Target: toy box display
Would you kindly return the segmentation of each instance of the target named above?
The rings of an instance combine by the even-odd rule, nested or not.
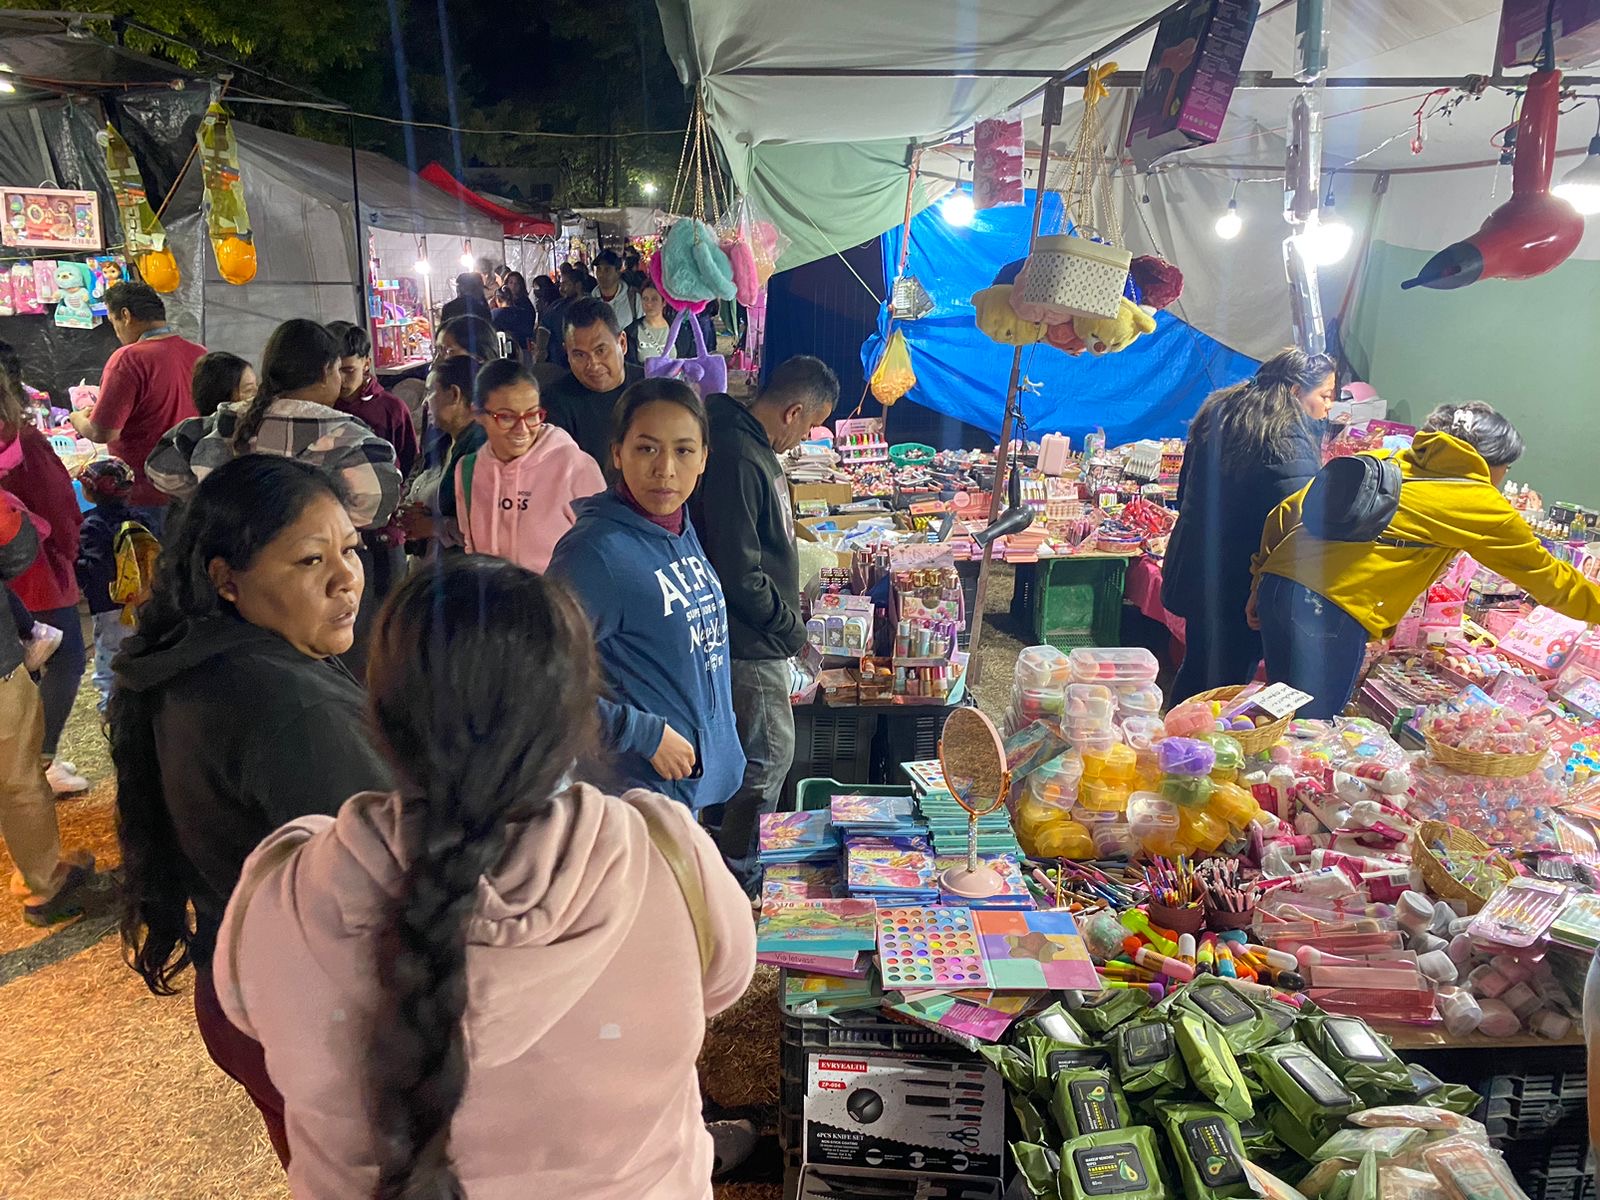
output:
[[[1126,143],[1139,170],[1144,171],[1154,161],[1177,150],[1211,143],[1218,137],[1259,9],[1259,0],[1209,0],[1171,12],[1160,23],[1136,103]]]

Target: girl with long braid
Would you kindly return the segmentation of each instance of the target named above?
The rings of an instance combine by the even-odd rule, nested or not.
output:
[[[613,797],[570,780],[577,757],[592,745],[599,681],[592,636],[581,610],[561,585],[500,560],[460,555],[411,576],[379,616],[368,673],[374,727],[399,781],[396,792],[355,795],[334,818],[304,817],[265,839],[246,865],[223,924],[215,962],[222,1005],[234,1024],[264,1044],[270,1076],[284,1095],[295,1200],[503,1200],[581,1196],[588,1200],[709,1200],[713,1147],[702,1121],[695,1066],[707,1019],[740,996],[754,969],[754,938],[746,898],[685,806],[644,790]]]

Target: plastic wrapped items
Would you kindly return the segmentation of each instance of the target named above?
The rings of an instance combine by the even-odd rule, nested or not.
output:
[[[1191,1080],[1197,1089],[1237,1120],[1253,1116],[1255,1112],[1249,1089],[1232,1050],[1218,1028],[1213,1024],[1192,1013],[1176,1013],[1173,1018],[1174,1034]]]
[[[1117,696],[1120,716],[1124,718],[1139,716],[1159,718],[1159,714],[1164,703],[1164,697],[1159,687],[1153,683],[1127,685],[1123,684],[1113,685],[1113,689]]]
[[[1263,811],[1252,793],[1237,783],[1224,781],[1215,783],[1208,805],[1209,811],[1232,829],[1244,830],[1261,816]]]
[[[1126,812],[1130,836],[1150,853],[1162,853],[1153,846],[1168,844],[1178,836],[1180,824],[1178,807],[1154,793],[1136,792],[1129,797]]]
[[[1068,656],[1055,647],[1046,645],[1025,648],[1019,655],[1014,671],[1014,684],[1020,688],[1024,687],[1063,692],[1073,679]]]
[[[1058,1177],[1059,1193],[1062,1200],[1096,1200],[1101,1197],[1114,1197],[1118,1200],[1166,1200],[1168,1194],[1162,1179],[1160,1158],[1153,1130],[1147,1126],[1132,1127],[1090,1134],[1067,1140],[1060,1149],[1061,1169]]]
[[[1151,1018],[1121,1024],[1115,1031],[1113,1049],[1117,1075],[1124,1090],[1131,1093],[1152,1091],[1162,1088],[1182,1088],[1187,1082],[1187,1074],[1171,1026],[1165,1019]]]
[[[1105,1070],[1074,1069],[1061,1071],[1055,1078],[1050,1113],[1065,1136],[1070,1138],[1127,1127],[1131,1123],[1128,1104],[1121,1090]]]
[[[1116,695],[1107,687],[1095,684],[1073,684],[1066,689],[1065,721],[1069,733],[1078,732],[1090,733],[1109,732],[1113,729],[1117,711]]]
[[[1424,757],[1412,767],[1413,797],[1407,811],[1418,820],[1441,820],[1469,831],[1491,845],[1513,846],[1520,850],[1558,850],[1552,821],[1567,795],[1558,778],[1553,779],[1542,770],[1511,778],[1474,775],[1450,770]]]
[[[1178,705],[1169,711],[1165,719],[1165,728],[1169,737],[1194,737],[1218,731],[1217,707],[1210,702],[1200,701],[1189,701]]]
[[[1227,734],[1217,733],[1208,735],[1200,739],[1212,747],[1215,755],[1214,764],[1210,773],[1218,781],[1236,781],[1245,761],[1244,751],[1237,739]]]
[[[1157,747],[1158,765],[1165,775],[1205,776],[1210,774],[1216,762],[1216,751],[1208,744],[1193,738],[1181,737],[1169,737]]]
[[[1068,752],[1049,760],[1028,777],[1026,786],[1036,798],[1064,809],[1070,809],[1077,799],[1080,780],[1086,773],[1084,759],[1075,752]]]
[[[1078,647],[1069,656],[1074,683],[1137,684],[1154,683],[1159,673],[1159,665],[1154,655],[1148,650],[1141,647]]]
[[[1160,1106],[1159,1117],[1188,1200],[1226,1200],[1253,1195],[1244,1167],[1246,1159],[1240,1128],[1232,1116],[1211,1105],[1187,1103]]]
[[[1179,807],[1179,839],[1192,843],[1199,852],[1207,854],[1214,853],[1228,837],[1229,831],[1226,824],[1211,814],[1205,807]]]
[[[1016,715],[1019,727],[1036,720],[1062,717],[1065,709],[1065,697],[1062,690],[1029,686],[1014,686],[1011,701],[1011,711]]]
[[[1083,778],[1079,788],[1079,803],[1083,808],[1093,811],[1119,813],[1125,810],[1127,801],[1136,781],[1137,757],[1133,749],[1121,743],[1114,743],[1104,748],[1087,751],[1083,754]]]

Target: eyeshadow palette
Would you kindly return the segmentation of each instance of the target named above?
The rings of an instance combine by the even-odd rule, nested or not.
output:
[[[980,949],[971,909],[963,907],[900,907],[878,910],[878,945],[884,989],[930,990],[944,988],[989,988],[989,978]]]

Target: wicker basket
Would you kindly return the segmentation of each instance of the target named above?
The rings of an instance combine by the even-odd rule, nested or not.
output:
[[[1496,754],[1465,750],[1450,746],[1425,733],[1426,744],[1430,757],[1438,764],[1452,770],[1477,776],[1503,778],[1515,778],[1524,776],[1538,769],[1548,753],[1548,748],[1515,754]]]
[[[1013,298],[1013,307],[1022,316],[1026,310],[1041,313],[1033,319],[1056,325],[1074,317],[1109,318],[1118,314],[1131,260],[1130,250],[1070,234],[1039,238],[1025,266],[1019,295]]]
[[[1293,712],[1269,724],[1247,731],[1228,731],[1229,735],[1237,740],[1247,755],[1254,756],[1265,753],[1281,739],[1294,717]],[[1245,689],[1242,685],[1216,688],[1190,698],[1190,702],[1217,702],[1225,705]]]
[[[1465,905],[1469,915],[1477,913],[1486,903],[1495,890],[1515,876],[1515,872],[1509,865],[1494,858],[1492,848],[1472,833],[1439,821],[1425,821],[1418,829],[1411,844],[1411,856],[1429,890],[1441,899],[1459,901]],[[1460,882],[1448,871],[1433,852],[1430,844],[1441,839],[1451,854],[1475,855],[1486,860],[1482,883],[1488,890],[1480,893]]]

